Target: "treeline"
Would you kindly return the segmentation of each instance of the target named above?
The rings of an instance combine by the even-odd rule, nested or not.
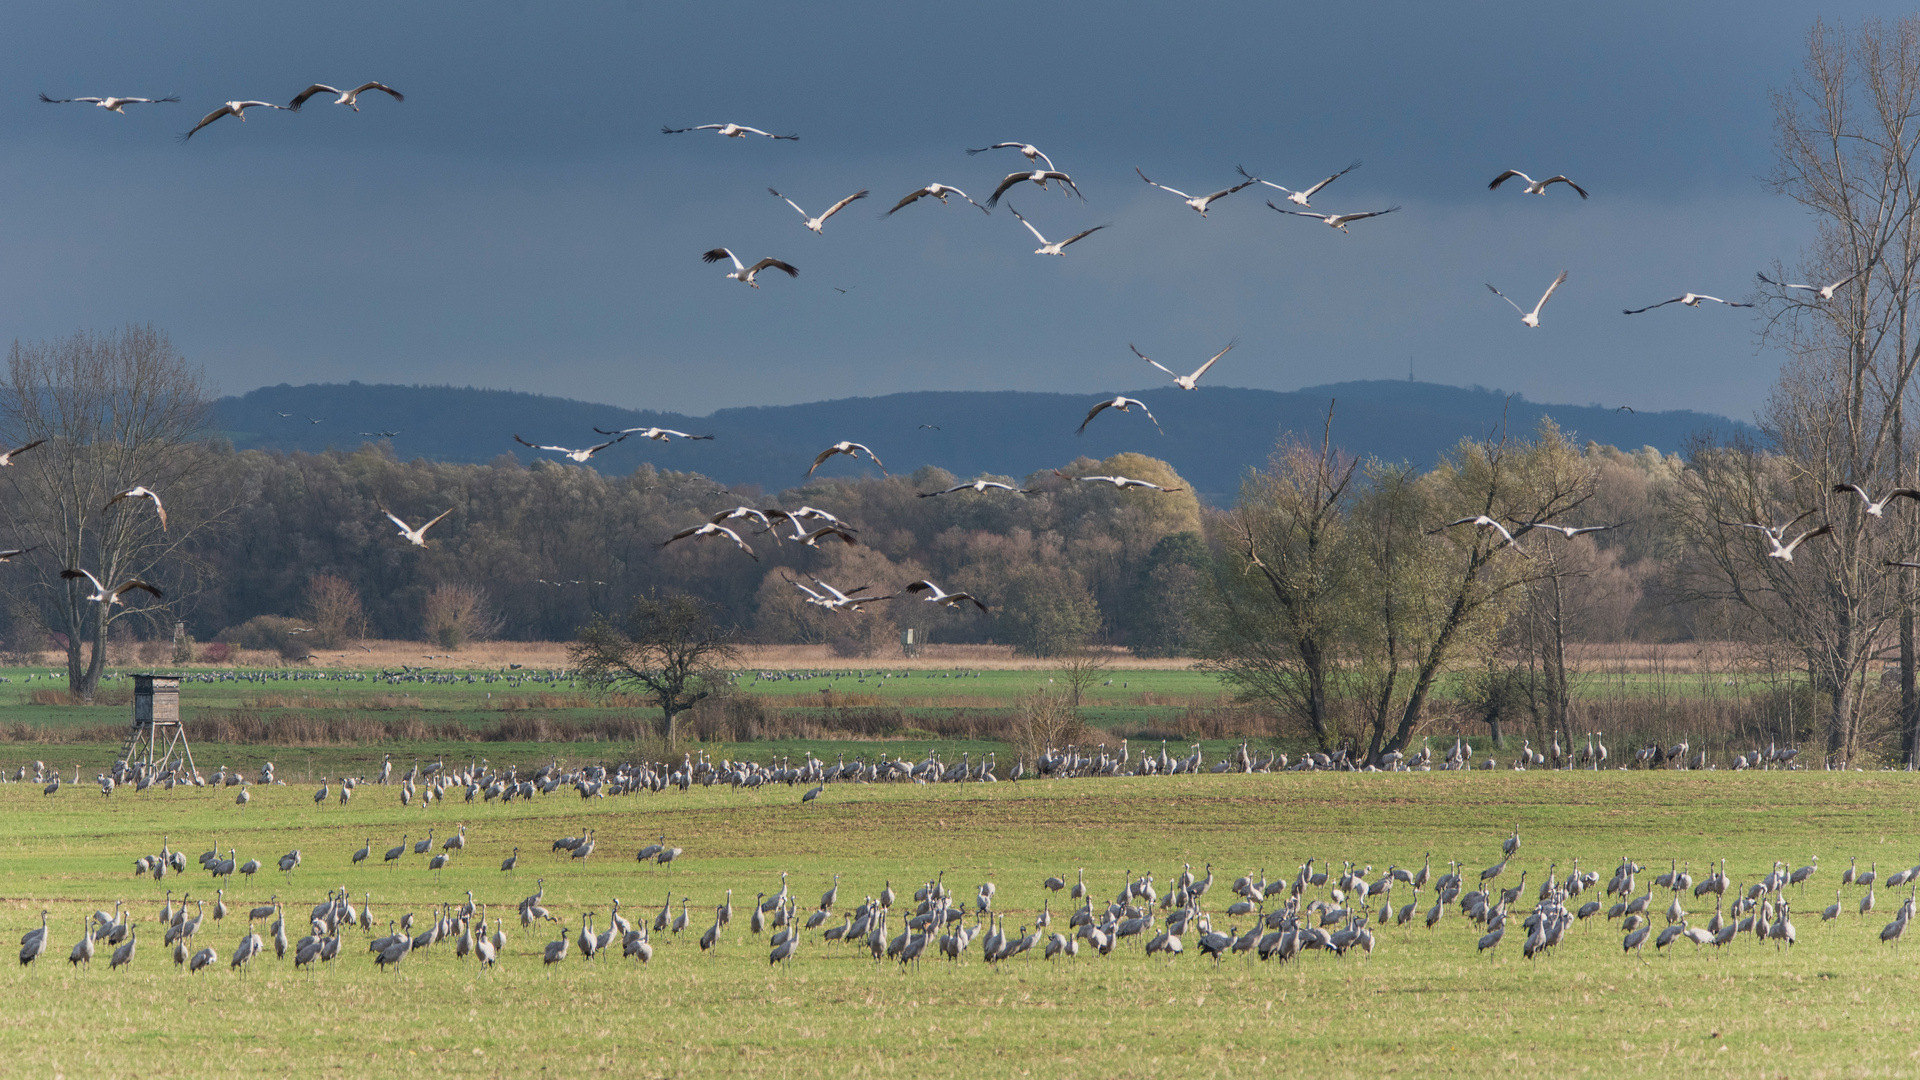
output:
[[[1188,655],[1202,646],[1203,604],[1220,542],[1216,518],[1188,491],[1117,490],[1108,484],[1067,480],[1050,469],[1022,478],[998,477],[1030,491],[920,495],[952,486],[957,478],[933,468],[902,478],[820,481],[767,497],[721,487],[701,475],[642,469],[622,477],[555,463],[470,465],[396,460],[383,445],[310,455],[215,449],[199,501],[216,523],[154,572],[177,602],[149,620],[116,623],[117,632],[166,639],[178,618],[194,640],[303,652],[310,643],[339,648],[353,637],[444,638],[568,639],[597,612],[618,613],[637,592],[682,590],[714,603],[751,642],[829,644],[846,655],[871,655],[913,628],[917,642],[1000,642],[1037,655],[1057,655],[1090,640],[1119,645],[1149,656]],[[1598,538],[1595,572],[1614,612],[1591,628],[1613,636],[1634,627],[1666,637],[1687,632],[1663,607],[1646,604],[1646,566],[1658,542],[1641,507],[1678,464],[1651,451],[1632,456],[1593,446],[1587,451],[1601,477],[1595,511],[1636,524]],[[828,539],[815,548],[784,542],[735,520],[759,562],[724,541],[690,538],[662,548],[665,537],[732,506],[824,509],[857,530],[858,545]],[[977,596],[992,610],[950,609],[907,598],[854,613],[823,611],[789,582],[815,576],[850,591],[859,585],[890,593],[921,577]],[[1067,475],[1122,475],[1184,489],[1183,480],[1164,462],[1134,454],[1062,464]],[[405,543],[381,507],[415,524],[452,509],[429,533],[425,549]]]
[[[831,644],[851,656],[872,653],[913,627],[917,641],[1012,643],[1028,652],[1051,655],[1097,638],[1170,655],[1191,647],[1184,599],[1196,592],[1209,564],[1201,505],[1166,463],[1134,454],[1061,464],[1067,474],[1120,474],[1183,490],[1162,493],[1068,480],[1049,470],[1013,481],[1029,494],[965,492],[921,499],[957,480],[936,468],[886,480],[822,480],[766,498],[751,489],[728,490],[697,474],[640,469],[623,477],[545,461],[526,467],[507,457],[486,466],[399,460],[371,443],[354,452],[280,454],[215,447],[196,510],[216,522],[151,570],[173,602],[147,621],[116,622],[116,632],[168,639],[178,618],[195,640],[263,647],[277,634],[295,652],[316,641],[336,647],[355,637],[424,638],[494,635],[518,639],[568,639],[597,612],[621,613],[634,594],[655,590],[688,592],[715,604],[748,641]],[[734,521],[759,561],[723,541],[691,538],[661,548],[671,534],[737,505],[826,510],[857,532],[854,546],[828,538],[815,548],[773,538],[749,521]],[[865,585],[890,593],[921,577],[978,596],[992,612],[940,607],[909,598],[850,614],[812,607],[789,579],[811,585],[813,575],[848,590]],[[382,507],[415,524],[452,509],[417,548],[398,535]],[[467,605],[466,622],[448,627],[445,607]]]

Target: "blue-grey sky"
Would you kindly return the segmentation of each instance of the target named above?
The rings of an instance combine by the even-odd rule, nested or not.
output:
[[[1748,311],[1668,308],[1628,319],[1619,312],[1690,290],[1737,298],[1775,258],[1792,267],[1810,229],[1800,209],[1765,188],[1772,146],[1768,93],[1794,76],[1812,14],[1795,3],[1419,4],[1018,5],[521,3],[16,5],[0,48],[0,331],[29,339],[150,320],[231,393],[285,381],[442,382],[553,393],[638,407],[689,411],[918,389],[1113,391],[1157,382],[1127,343],[1184,372],[1237,336],[1209,382],[1286,389],[1351,378],[1406,377],[1517,390],[1536,400],[1693,408],[1750,417],[1779,368]],[[1022,161],[1012,150],[967,157],[962,148],[1013,139],[1035,142],[1080,183],[1086,203],[1024,186],[1007,198],[1051,238],[1111,222],[1061,258],[1041,258],[1013,215],[923,201],[881,221],[899,196],[936,179],[984,197]],[[1313,200],[1330,211],[1405,208],[1345,234],[1267,210],[1262,187],[1221,200],[1204,220],[1132,172],[1196,193],[1230,185],[1237,163],[1290,187],[1306,186],[1358,157],[1366,163]],[[220,120],[182,147],[173,138],[229,97],[286,101],[313,80],[348,86],[370,78],[405,91],[404,105],[375,94],[357,114],[317,98],[303,110]],[[749,291],[698,260],[711,246],[786,259],[802,272]],[[1484,189],[1504,167],[1574,176],[1594,197]],[[660,134],[659,127],[730,121],[803,136],[798,143]],[[181,94],[182,104],[132,107],[126,115],[34,100],[51,96]],[[858,188],[874,192],[814,236],[769,185],[815,212]],[[1530,331],[1482,283],[1529,306],[1562,268],[1572,276]],[[1829,20],[1901,13],[1890,3],[1823,4]]]

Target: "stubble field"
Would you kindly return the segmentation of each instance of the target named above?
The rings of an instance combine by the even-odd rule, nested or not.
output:
[[[954,785],[834,785],[804,807],[797,789],[705,790],[583,801],[568,789],[530,802],[399,806],[397,789],[363,785],[349,806],[313,804],[311,786],[259,787],[243,809],[226,789],[100,794],[84,785],[47,798],[33,785],[0,786],[0,894],[9,944],[52,909],[48,952],[32,968],[7,967],[1,1025],[11,1067],[37,1076],[296,1071],[384,1075],[453,1071],[775,1076],[1074,1075],[1585,1074],[1902,1075],[1920,1070],[1914,955],[1877,941],[1908,890],[1882,891],[1872,917],[1854,915],[1860,889],[1845,890],[1841,920],[1820,922],[1850,856],[1887,874],[1920,860],[1920,790],[1908,774],[1538,773],[1245,775]],[[1147,959],[1142,934],[1103,956],[982,962],[977,942],[957,964],[929,957],[909,970],[806,931],[792,963],[770,969],[766,939],[748,933],[746,911],[786,873],[803,917],[839,873],[839,913],[890,883],[903,895],[940,874],[964,907],[988,880],[1010,931],[1032,923],[1046,896],[1062,930],[1072,902],[1039,887],[1044,876],[1084,874],[1099,904],[1148,871],[1164,894],[1185,863],[1218,877],[1202,904],[1224,930],[1231,880],[1248,872],[1289,880],[1306,857],[1384,868],[1459,859],[1474,877],[1516,827],[1523,845],[1497,884],[1528,874],[1524,911],[1550,863],[1564,876],[1575,857],[1605,878],[1624,855],[1647,865],[1642,884],[1676,858],[1700,875],[1721,857],[1740,888],[1781,862],[1822,864],[1803,896],[1791,890],[1798,943],[1789,951],[1745,936],[1717,954],[1680,941],[1671,956],[1622,954],[1620,930],[1600,916],[1575,926],[1560,949],[1528,963],[1517,925],[1489,956],[1474,953],[1481,930],[1452,909],[1437,927],[1379,927],[1372,956],[1310,952],[1285,965],[1238,955],[1216,967],[1188,933],[1185,956]],[[226,964],[249,908],[279,894],[294,938],[308,908],[342,885],[386,921],[474,897],[509,923],[499,967],[484,972],[444,942],[377,972],[361,931],[350,931],[339,959],[310,973],[269,955],[236,974]],[[227,887],[228,920],[206,920],[198,938],[221,954],[217,968],[192,976],[174,968],[154,920],[169,888],[212,903],[216,883],[198,869],[157,882],[130,873],[135,857],[160,850],[163,835],[190,859],[215,846],[268,867]],[[651,921],[671,892],[673,915],[689,899],[690,931],[657,934],[650,965],[610,955],[543,966],[542,947],[618,897],[628,918]],[[86,914],[129,901],[141,942],[127,970],[74,970],[65,961]],[[448,835],[464,822],[469,844],[440,877],[410,853],[393,866],[373,865],[401,836]],[[514,907],[541,879],[556,923],[521,929]],[[729,888],[737,914],[712,956],[694,944]],[[662,833],[686,854],[669,868],[636,864],[633,852]],[[584,862],[549,855],[551,840],[595,829],[598,847]],[[297,847],[304,863],[284,880],[273,861]],[[354,868],[348,855],[371,838],[374,860]],[[496,867],[517,844],[521,868],[509,876]],[[1684,902],[1697,923],[1712,911],[1689,893]]]

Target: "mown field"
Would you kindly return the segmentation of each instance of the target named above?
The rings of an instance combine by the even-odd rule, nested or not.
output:
[[[0,785],[0,910],[9,945],[51,907],[51,947],[39,964],[0,975],[12,1007],[0,1012],[10,1069],[26,1076],[318,1071],[372,1076],[434,1072],[660,1075],[889,1076],[970,1074],[1136,1076],[1527,1074],[1908,1075],[1920,1070],[1920,971],[1876,937],[1908,890],[1883,891],[1874,915],[1821,919],[1850,856],[1888,871],[1920,861],[1920,787],[1909,773],[1292,774],[937,786],[835,786],[804,807],[796,790],[705,790],[584,802],[568,790],[527,803],[399,807],[395,789],[363,788],[350,805],[315,807],[307,784],[258,788],[244,809],[224,789],[115,794],[71,787],[48,799],[34,785]],[[1576,926],[1559,952],[1524,962],[1515,932],[1488,957],[1474,954],[1479,929],[1453,911],[1434,929],[1380,928],[1372,957],[1308,953],[1287,966],[1240,956],[1216,966],[1196,953],[1148,961],[1136,937],[1106,958],[927,961],[908,971],[807,934],[791,966],[769,970],[765,941],[746,932],[748,903],[788,879],[804,913],[839,874],[841,911],[890,883],[903,893],[940,874],[963,901],[988,880],[1011,930],[1034,921],[1045,875],[1084,873],[1103,900],[1146,871],[1164,893],[1184,864],[1213,865],[1219,881],[1205,902],[1223,928],[1230,880],[1249,871],[1287,879],[1306,857],[1375,867],[1459,860],[1473,872],[1498,860],[1500,840],[1517,827],[1523,844],[1500,884],[1579,862],[1606,875],[1626,855],[1657,871],[1676,858],[1699,872],[1722,857],[1737,884],[1819,855],[1821,868],[1793,909],[1799,943],[1789,951],[1744,938],[1717,955],[1682,942],[1673,955],[1623,956],[1619,929],[1598,919]],[[296,847],[305,860],[288,881],[270,870],[228,888],[227,903],[242,910],[276,894],[302,912],[339,886],[371,899],[378,922],[474,897],[509,920],[507,953],[493,972],[457,961],[446,943],[379,973],[356,930],[338,962],[310,974],[269,956],[238,975],[223,962],[246,926],[234,917],[201,930],[224,960],[194,977],[173,969],[153,920],[169,888],[212,901],[215,884],[198,870],[159,882],[131,876],[134,857],[159,850],[163,835],[191,858],[213,846],[267,862]],[[682,940],[662,933],[648,967],[612,956],[543,968],[538,953],[560,928],[519,929],[513,906],[545,877],[545,901],[572,936],[586,911],[605,913],[614,896],[635,920],[688,898],[693,929]],[[123,898],[141,921],[139,955],[128,970],[71,970],[64,960],[86,914]],[[467,824],[468,847],[438,879],[412,854],[395,866],[349,865],[350,852]],[[693,941],[729,888],[738,911],[716,954],[702,956]],[[669,869],[635,864],[634,849],[662,834],[687,853]],[[599,846],[586,862],[551,857],[551,840],[593,829]],[[496,868],[516,844],[523,864],[512,876]]]

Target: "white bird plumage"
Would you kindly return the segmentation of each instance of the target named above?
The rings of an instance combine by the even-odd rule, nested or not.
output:
[[[1528,328],[1538,328],[1540,324],[1539,314],[1544,305],[1552,296],[1559,286],[1568,279],[1568,271],[1562,271],[1550,285],[1531,311],[1524,310],[1489,283],[1486,286],[1492,293],[1509,303],[1521,315],[1522,321]]]
[[[806,475],[811,476],[818,467],[831,457],[837,455],[845,455],[857,459],[860,453],[864,453],[886,474],[886,467],[872,450],[863,444],[843,439],[817,454]]]
[[[812,217],[796,203],[770,186],[767,190],[774,196],[781,199],[794,208],[805,219],[804,227],[818,234],[823,234],[824,223],[845,207],[856,201],[866,198],[870,193],[868,189],[863,189],[835,203],[817,217]]]
[[[730,259],[736,269],[724,275],[728,279],[739,281],[753,288],[759,288],[756,277],[761,270],[771,268],[785,272],[789,277],[797,278],[799,272],[793,266],[775,258],[767,257],[748,267],[727,248],[716,248],[704,253],[702,257],[703,262],[711,263]]]
[[[425,536],[426,531],[452,513],[454,508],[450,508],[415,529],[383,506],[376,504],[383,514],[399,527],[401,536],[414,546],[423,547],[427,546]]]
[[[1827,285],[1823,286],[1778,282],[1768,278],[1764,273],[1757,273],[1758,279],[1763,283],[1784,289],[1807,291],[1815,294],[1823,301],[1832,299],[1837,290],[1854,280],[1860,275],[1857,271]]]
[[[957,195],[986,214],[990,214],[989,210],[975,201],[963,191],[958,188],[935,182],[919,188],[905,196],[883,216],[889,216],[910,204],[924,197],[935,197],[946,206],[949,195]]]
[[[663,548],[678,540],[690,537],[703,537],[722,536],[734,543],[739,549],[746,553],[757,562],[759,557],[748,544],[733,530],[724,526],[709,522],[679,531],[658,545]]]
[[[924,601],[957,608],[963,602],[970,602],[983,612],[989,611],[987,606],[971,594],[964,592],[947,593],[930,580],[920,580],[907,585],[904,591],[910,594],[928,594],[922,597]]]
[[[139,590],[147,592],[159,599],[165,599],[162,590],[151,584],[135,579],[129,579],[109,589],[96,577],[83,569],[66,569],[60,574],[61,578],[70,580],[83,578],[92,584],[95,592],[85,599],[94,602],[102,602],[109,605],[126,603],[121,596],[130,591]]]
[[[309,98],[322,93],[339,95],[332,104],[350,106],[355,112],[360,111],[357,102],[360,94],[370,90],[377,90],[388,94],[397,102],[405,101],[404,94],[382,83],[375,81],[369,81],[349,90],[343,90],[324,84],[314,83],[294,98],[287,108],[291,111],[299,111]]]
[[[1629,315],[1641,313],[1671,304],[1676,303],[1691,307],[1698,308],[1703,301],[1710,301],[1736,308],[1753,307],[1753,304],[1730,301],[1707,295],[1687,292],[1679,296],[1637,309],[1623,309],[1623,314]]]
[[[1247,171],[1242,167],[1236,167],[1243,177],[1282,192],[1288,201],[1304,208],[1309,207],[1311,197],[1336,180],[1350,172],[1362,163],[1356,160],[1347,167],[1303,191],[1296,191],[1257,177]]]
[[[573,449],[561,446],[534,444],[515,434],[513,438],[522,445],[533,449],[557,452],[583,465],[597,453],[624,440],[624,435],[593,446],[580,449]]]
[[[1031,144],[1019,142],[1001,142],[979,149],[969,149],[965,152],[970,156],[996,149],[1007,148],[1013,148],[1018,150],[1030,161],[1043,161],[1047,170],[1054,170],[1055,166],[1047,155]]]
[[[1075,434],[1083,434],[1090,421],[1101,412],[1110,408],[1122,412],[1130,412],[1132,406],[1138,406],[1160,433],[1164,435],[1164,430],[1160,428],[1156,419],[1143,401],[1123,396],[1117,396],[1114,398],[1101,401],[1092,407]]]
[[[714,440],[714,435],[694,435],[674,430],[657,427],[640,427],[610,431],[593,427],[596,433],[604,435],[616,435],[623,438],[634,435],[651,440],[667,442],[674,438],[690,440]]]
[[[756,128],[730,123],[723,124],[707,124],[678,129],[662,126],[662,133],[671,134],[711,130],[724,137],[743,138],[750,134],[762,136],[776,140],[798,141],[799,136],[795,135],[775,135]]]
[[[1187,390],[1195,390],[1199,379],[1223,356],[1237,345],[1237,340],[1230,342],[1227,346],[1207,361],[1190,375],[1180,375],[1142,353],[1130,342],[1129,347],[1138,357],[1172,377],[1175,385]]]
[[[53,99],[43,92],[39,96],[39,100],[45,103],[84,103],[94,105],[108,111],[124,115],[124,106],[131,104],[150,103],[176,103],[180,101],[178,94],[156,99],[137,97],[80,97],[68,99]]]
[[[1548,187],[1555,183],[1564,183],[1578,193],[1583,200],[1589,197],[1587,191],[1563,175],[1556,175],[1541,181],[1535,181],[1525,173],[1509,168],[1494,178],[1488,185],[1489,190],[1497,189],[1508,179],[1517,177],[1525,181],[1524,194],[1545,195]]]
[[[1095,232],[1108,227],[1103,224],[1082,231],[1066,239],[1056,242],[1049,241],[1009,203],[1008,209],[1039,241],[1041,246],[1034,250],[1034,254],[1064,256],[1066,247]]]
[[[287,107],[263,101],[228,101],[219,108],[209,113],[189,131],[180,136],[180,141],[184,143],[200,130],[225,116],[231,115],[244,122],[246,109],[255,107],[283,111],[289,111]]]
[[[1056,469],[1055,474],[1065,479],[1090,482],[1102,482],[1110,484],[1120,489],[1140,488],[1169,493],[1184,491],[1182,487],[1165,487],[1155,483],[1116,475],[1094,475],[1072,476]]]
[[[132,499],[139,500],[143,499],[152,502],[163,530],[167,530],[167,515],[163,504],[157,493],[145,487],[138,485],[114,495],[103,508],[103,512],[121,500]]]
[[[1513,549],[1526,554],[1510,531],[1497,520],[1484,514],[1460,518],[1436,529],[1430,531],[1430,535],[1462,525],[1470,524],[1480,528],[1491,528],[1497,531]]]
[[[936,491],[915,493],[921,498],[934,497],[966,490],[983,493],[991,489],[1023,494],[1031,493],[1028,489],[1019,489],[1010,484],[982,479],[960,483],[948,488]]]
[[[1357,221],[1393,213],[1402,209],[1398,205],[1379,211],[1339,214],[1322,214],[1309,211],[1289,210],[1277,206],[1270,200],[1266,201],[1269,208],[1283,214],[1306,217],[1321,221],[1329,226],[1345,233],[1349,233],[1347,226]]]
[[[1861,485],[1850,483],[1836,483],[1831,488],[1832,492],[1838,494],[1850,491],[1857,494],[1865,505],[1865,512],[1871,517],[1882,517],[1884,510],[1893,500],[1904,497],[1920,503],[1920,489],[1906,488],[1897,488],[1889,492],[1879,500],[1874,500]]]
[[[1014,186],[1022,182],[1032,182],[1044,189],[1049,181],[1057,181],[1084,201],[1084,197],[1068,174],[1057,170],[1047,169],[1036,169],[1031,171],[1011,173],[1006,176],[989,198],[987,206],[996,206],[1002,195]]]
[[[1250,178],[1239,184],[1204,196],[1192,196],[1184,192],[1153,181],[1149,178],[1136,165],[1136,173],[1148,184],[1174,194],[1182,198],[1185,204],[1205,217],[1211,203],[1252,185],[1258,182]]]

